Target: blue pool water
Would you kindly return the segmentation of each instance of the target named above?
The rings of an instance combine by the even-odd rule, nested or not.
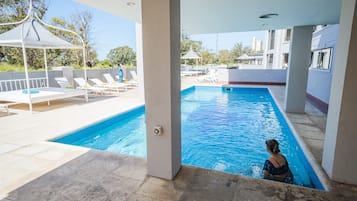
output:
[[[301,150],[284,118],[277,107],[267,88],[232,88],[228,89],[220,87],[192,87],[182,92],[181,114],[182,122],[182,163],[195,166],[258,178],[262,178],[262,167],[265,160],[270,157],[265,148],[265,140],[273,138],[279,140],[281,152],[286,156],[295,178],[295,184],[323,189],[321,184]],[[146,149],[145,110],[143,106],[63,137],[53,141],[96,149],[142,157],[146,157]]]

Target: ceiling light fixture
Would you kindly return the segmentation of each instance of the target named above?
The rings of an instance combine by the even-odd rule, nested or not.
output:
[[[267,19],[275,17],[279,16],[278,15],[277,13],[272,13],[268,14],[265,14],[258,17],[262,19]]]
[[[127,6],[132,7],[136,5],[136,3],[131,1],[130,1],[126,3]]]

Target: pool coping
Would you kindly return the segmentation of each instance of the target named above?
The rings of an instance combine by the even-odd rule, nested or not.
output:
[[[305,156],[312,168],[322,185],[325,191],[329,191],[331,187],[329,183],[321,166],[316,162],[315,158],[308,147],[305,142],[302,138],[298,133],[283,109],[281,107],[276,98],[270,89],[271,88],[266,88],[270,91],[269,92],[274,100],[281,114],[282,114],[286,121],[294,136],[300,147],[305,155]]]

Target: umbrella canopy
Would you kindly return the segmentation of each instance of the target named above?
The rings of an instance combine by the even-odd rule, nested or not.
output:
[[[44,55],[44,59],[46,74],[46,84],[48,88],[49,86],[48,69],[47,64],[46,49],[83,49],[84,76],[85,82],[87,82],[86,66],[85,51],[84,41],[78,34],[73,31],[60,28],[47,24],[40,19],[32,9],[32,1],[30,0],[29,3],[29,10],[27,15],[25,19],[21,21],[17,22],[7,23],[0,23],[3,27],[4,25],[19,24],[18,26],[4,33],[0,34],[0,46],[17,47],[21,47],[24,61],[25,74],[26,80],[27,92],[29,99],[29,108],[32,113],[32,103],[30,89],[30,84],[28,72],[27,59],[26,52],[25,48],[34,48],[43,49]],[[78,46],[70,43],[56,36],[49,31],[43,25],[74,34],[81,40],[82,46]]]
[[[244,54],[240,56],[236,59],[239,60],[248,60],[252,58],[246,54]]]
[[[201,58],[197,53],[192,50],[192,47],[185,55],[180,58],[185,59],[200,59]]]
[[[0,34],[0,46],[18,47],[22,47],[22,32],[23,34],[23,40],[25,48],[29,48],[52,49],[82,49],[83,47],[72,44],[56,36],[49,31],[38,22],[34,19],[30,17],[30,18],[21,24],[14,28],[4,33]]]

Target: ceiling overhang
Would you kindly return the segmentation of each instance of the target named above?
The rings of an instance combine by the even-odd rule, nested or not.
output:
[[[270,1],[255,0],[181,0],[181,29],[185,32],[191,34],[219,33],[226,32],[233,32],[254,31],[272,29],[281,29],[296,26],[328,24],[335,24],[339,23],[340,12],[341,8],[341,0],[268,0]],[[104,0],[100,1],[94,0],[74,0],[76,1],[98,9],[136,22],[141,22],[141,0]],[[272,13],[277,15],[270,18],[264,19],[259,18],[260,16]]]

